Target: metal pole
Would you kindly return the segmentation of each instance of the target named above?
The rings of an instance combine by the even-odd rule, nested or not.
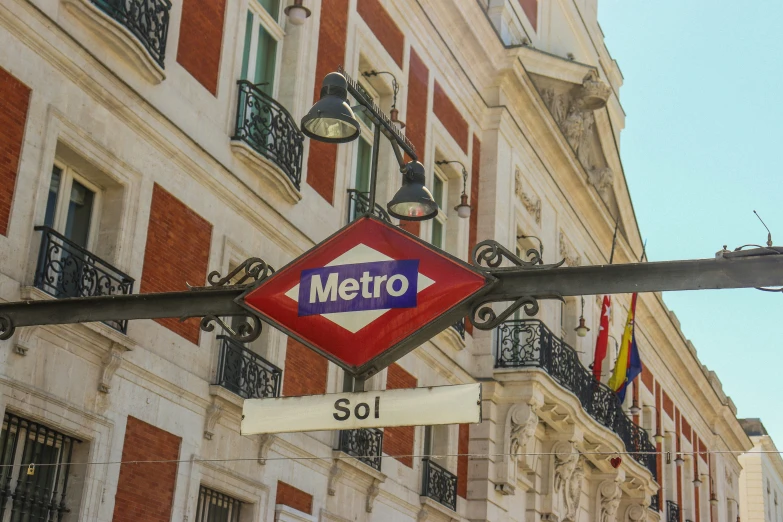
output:
[[[376,192],[377,172],[379,156],[381,128],[377,123],[374,126],[374,132],[372,154],[371,169],[370,176],[369,213],[372,214],[375,208]]]

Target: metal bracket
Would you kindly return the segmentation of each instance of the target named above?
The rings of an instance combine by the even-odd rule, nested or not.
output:
[[[275,273],[275,269],[258,257],[252,257],[247,259],[224,277],[221,278],[219,271],[213,271],[209,274],[207,279],[210,285],[214,287],[229,286],[246,286],[265,279]],[[232,279],[236,277],[239,273],[245,271],[235,282],[231,283]],[[253,280],[249,283],[244,283],[250,279]]]
[[[559,267],[565,263],[565,259],[561,259],[558,263],[552,264],[544,264],[541,253],[534,248],[528,249],[526,252],[527,259],[522,259],[496,241],[492,240],[484,240],[476,245],[473,250],[471,255],[473,265],[485,271],[492,273],[512,271],[521,269],[526,270],[547,270]],[[500,267],[504,260],[508,261],[514,265],[513,267]]]

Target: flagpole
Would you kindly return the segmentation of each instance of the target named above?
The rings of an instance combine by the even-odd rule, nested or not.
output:
[[[619,220],[616,220],[611,249],[609,261],[610,266],[613,262],[613,258],[615,250],[617,235],[619,224]]]

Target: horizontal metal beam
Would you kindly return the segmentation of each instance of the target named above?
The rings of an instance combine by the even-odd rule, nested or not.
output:
[[[189,291],[58,299],[46,300],[32,300],[0,304],[0,317],[6,316],[15,327],[39,325],[142,319],[202,317],[208,315],[224,316],[239,315],[247,315],[247,311],[233,301],[247,289],[243,287],[227,287],[218,289],[206,288],[196,288]]]
[[[760,255],[749,257],[723,258],[695,260],[552,268],[548,270],[522,269],[495,269],[492,273],[500,282],[483,298],[498,301],[514,300],[521,295],[542,296],[572,296],[642,292],[674,291],[739,288],[751,288],[783,285],[783,255]]]

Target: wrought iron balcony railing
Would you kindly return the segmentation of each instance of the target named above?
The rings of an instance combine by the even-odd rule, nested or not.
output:
[[[282,371],[259,355],[237,342],[225,336],[216,336],[221,342],[216,380],[216,384],[223,387],[245,399],[256,398],[268,398],[279,397],[280,391]]]
[[[452,510],[456,511],[457,487],[457,477],[442,467],[433,462],[429,457],[422,459],[423,474],[422,483],[422,495],[430,498],[436,501]]]
[[[666,504],[667,507],[666,512],[667,519],[666,517],[666,522],[680,522],[680,509],[679,505],[675,502],[667,499]]]
[[[542,368],[562,386],[576,395],[586,412],[601,424],[615,432],[622,440],[626,449],[634,459],[646,467],[657,481],[657,470],[654,445],[650,441],[645,431],[631,420],[624,412],[614,391],[596,380],[590,371],[582,365],[574,349],[557,337],[539,320],[514,320],[504,322],[497,328],[496,347],[496,368],[509,368],[532,367]]]
[[[48,226],[38,226],[33,229],[42,233],[41,245],[34,282],[34,286],[54,297],[59,298],[85,297],[122,294],[127,295],[133,292],[134,279],[68,239]],[[127,333],[127,320],[121,321],[107,321],[106,324],[123,333]]]
[[[242,141],[254,150],[271,161],[281,169],[298,191],[300,189],[304,143],[304,137],[290,113],[277,101],[261,90],[260,86],[244,80],[238,80],[239,92],[235,132],[231,139]]]
[[[383,431],[375,428],[368,428],[366,429],[344,430],[340,432],[339,445],[339,450],[347,454],[355,457],[361,462],[381,472],[383,440]]]
[[[651,500],[650,502],[649,509],[650,509],[656,512],[660,511],[660,505],[659,496],[660,495],[656,494],[651,496]]]
[[[347,190],[349,199],[347,222],[350,223],[359,216],[363,215],[369,211],[369,192],[363,192],[352,189]],[[387,222],[391,223],[391,219],[385,209],[380,205],[376,203],[372,213],[375,216]]]
[[[458,333],[462,340],[464,340],[466,331],[465,328],[465,318],[462,318],[452,325],[452,328]]]
[[[169,14],[172,4],[170,0],[92,0],[92,3],[124,27],[135,36],[159,66],[164,69],[165,53],[169,23]]]

